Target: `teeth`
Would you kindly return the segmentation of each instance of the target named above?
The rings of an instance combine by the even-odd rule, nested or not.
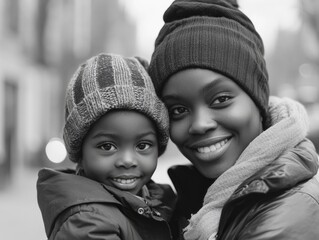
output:
[[[222,141],[208,147],[202,147],[197,149],[198,152],[203,153],[213,152],[219,149],[228,142],[228,139],[226,139]]]
[[[215,151],[217,148],[218,147],[213,145],[209,147],[210,152],[211,151]]]
[[[136,181],[137,178],[128,179],[114,178],[113,177],[113,181],[123,184],[129,184],[135,181]]]

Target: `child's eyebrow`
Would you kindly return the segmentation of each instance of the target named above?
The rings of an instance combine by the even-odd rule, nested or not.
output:
[[[99,132],[95,134],[93,134],[92,139],[101,138],[99,137],[104,137],[119,138],[120,136],[118,134],[114,133]],[[142,133],[137,135],[139,138],[149,136],[147,135],[152,135],[157,136],[157,132],[154,130],[150,130],[152,131],[144,132]]]
[[[112,137],[114,138],[118,136],[117,134],[111,133],[99,132],[95,134],[93,134],[92,139],[103,137]]]

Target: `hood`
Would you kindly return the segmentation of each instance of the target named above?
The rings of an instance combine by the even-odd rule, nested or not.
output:
[[[289,189],[315,176],[318,170],[318,157],[314,145],[308,140],[304,140],[294,148],[287,151],[270,164],[243,182],[232,195],[229,201],[233,200],[251,193],[270,193],[279,191]]]
[[[41,211],[47,235],[49,236],[55,220],[57,216],[69,207],[80,204],[94,202],[104,202],[120,204],[109,192],[105,190],[101,184],[84,177],[76,175],[74,170],[55,170],[46,168],[39,171],[37,185],[37,198],[39,207]]]

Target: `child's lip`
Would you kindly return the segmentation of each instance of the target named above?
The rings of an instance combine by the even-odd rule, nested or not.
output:
[[[113,186],[121,190],[127,191],[131,191],[135,189],[138,186],[141,179],[141,177],[134,175],[121,175],[114,177],[110,178],[110,182],[111,181]]]
[[[123,184],[131,184],[135,182],[139,179],[140,179],[140,176],[134,175],[120,175],[118,176],[112,177],[111,180],[116,183]]]
[[[134,175],[118,175],[120,176],[115,176],[111,178],[113,179],[129,179],[140,178],[140,176]]]
[[[119,183],[120,184],[131,184],[135,182],[138,178],[124,178],[126,179],[122,178],[112,178],[112,181],[115,182]]]

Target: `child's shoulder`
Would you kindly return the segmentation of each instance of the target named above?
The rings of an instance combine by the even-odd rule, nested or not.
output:
[[[70,169],[57,170],[53,169],[44,168],[39,171],[37,183],[37,190],[39,199],[45,199],[45,201],[53,202],[58,205],[60,203],[62,207],[69,206],[77,204],[87,203],[91,202],[118,203],[118,201],[99,183],[85,177],[76,175],[74,170]]]

